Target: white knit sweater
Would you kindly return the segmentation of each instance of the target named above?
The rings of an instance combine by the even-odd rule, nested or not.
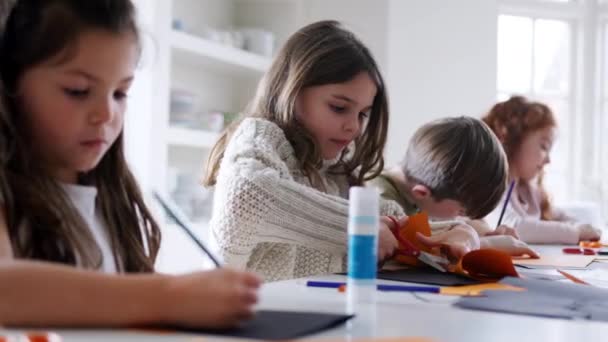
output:
[[[528,182],[518,182],[513,191],[509,203],[506,208],[502,224],[512,227],[516,229],[522,241],[529,243],[568,244],[577,244],[579,240],[579,227],[580,223],[571,218],[563,211],[557,208],[553,207],[551,213],[552,221],[541,220],[542,208],[541,210],[542,195],[541,190],[535,185]],[[497,222],[502,208],[502,204],[486,217],[486,221],[491,222]],[[506,200],[506,194],[504,194],[501,204]]]
[[[210,224],[211,236],[228,266],[255,271],[267,281],[272,281],[345,271],[347,249],[348,185],[345,176],[332,175],[327,172],[328,162],[319,172],[325,187],[324,192],[314,188],[299,168],[293,148],[280,128],[276,124],[263,119],[247,118],[238,127],[228,144],[219,170],[215,192],[213,215]],[[403,215],[403,211],[393,201],[381,201],[381,215]]]

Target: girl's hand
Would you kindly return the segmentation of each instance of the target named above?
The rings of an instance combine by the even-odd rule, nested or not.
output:
[[[404,225],[407,221],[407,215],[396,221],[397,224],[390,218],[386,216],[382,216],[380,219],[380,225],[378,237],[378,262],[382,263],[384,261],[392,257],[396,252],[399,246],[399,244],[393,232],[398,230],[398,228]]]
[[[468,252],[479,249],[480,245],[479,237],[476,231],[468,225],[464,224],[460,224],[446,231],[441,232],[428,237],[418,233],[417,237],[420,242],[429,248],[440,247],[443,254],[453,262],[457,262]]]
[[[579,232],[579,241],[596,241],[600,240],[602,234],[601,230],[596,228],[589,224],[578,224],[577,228]]]
[[[186,327],[201,328],[223,328],[236,326],[241,322],[250,318],[254,315],[253,306],[258,300],[257,291],[261,283],[258,277],[251,273],[227,269],[217,269],[210,271],[194,273],[186,275],[169,277],[165,288],[166,292],[158,295],[164,296],[163,304],[160,308],[162,322]]]
[[[513,237],[509,235],[503,235],[487,236],[480,238],[481,246],[483,248],[490,248],[500,250],[509,254],[512,256],[520,256],[527,255],[535,259],[540,257],[538,253],[532,249],[524,242]]]
[[[484,235],[485,236],[497,236],[501,235],[510,236],[514,237],[516,239],[520,239],[518,234],[516,230],[513,228],[508,226],[502,225],[495,230],[489,232]]]

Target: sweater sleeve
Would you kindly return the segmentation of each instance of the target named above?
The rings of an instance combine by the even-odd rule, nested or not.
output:
[[[399,218],[405,215],[404,211],[398,203],[393,200],[388,200],[381,197],[380,200],[379,207],[380,205],[380,215],[385,216],[394,216],[398,218]]]
[[[521,240],[527,243],[567,244],[578,244],[579,236],[578,230],[575,223],[554,221],[544,221],[539,218],[522,215],[511,208],[511,206],[507,206],[503,219],[502,224],[515,228],[518,233]],[[498,210],[492,213],[491,222],[497,221],[501,208],[498,208]]]
[[[575,222],[576,220],[572,217],[566,213],[566,211],[560,208],[554,207],[553,207],[551,211],[551,213],[553,220],[561,222]]]
[[[288,166],[297,164],[292,148],[279,127],[267,121],[252,119],[244,120],[227,147],[218,177],[215,191],[214,212],[211,222],[211,228],[221,253],[227,263],[232,265],[244,267],[255,246],[262,242],[296,244],[332,253],[346,253],[348,205],[347,199],[327,194],[295,181]],[[382,204],[382,210],[391,213],[396,211],[393,204]]]

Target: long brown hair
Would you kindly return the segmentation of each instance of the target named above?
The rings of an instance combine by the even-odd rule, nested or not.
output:
[[[522,143],[525,137],[533,132],[549,127],[556,127],[557,123],[553,113],[547,105],[539,102],[531,101],[522,96],[513,96],[506,101],[495,104],[486,115],[483,119],[495,133],[501,141],[509,162],[512,163],[516,155],[519,151]],[[543,175],[542,172],[537,179],[538,185],[542,195],[541,204],[541,218],[545,220],[551,220],[551,207],[549,197],[542,184]]]
[[[313,183],[318,177],[318,169],[322,162],[320,151],[313,138],[295,119],[295,107],[296,99],[301,90],[308,87],[347,82],[362,72],[367,72],[376,84],[377,92],[373,102],[368,124],[360,136],[356,138],[354,151],[344,150],[332,172],[348,175],[352,185],[359,184],[378,175],[382,170],[384,163],[382,154],[386,139],[388,123],[388,105],[385,85],[376,63],[370,52],[354,34],[344,28],[337,21],[321,21],[306,26],[293,34],[279,52],[268,71],[259,83],[255,97],[244,113],[244,117],[260,117],[276,123],[284,132],[294,149],[303,171]],[[222,158],[227,145],[233,133],[240,123],[242,118],[227,128],[211,151],[203,181],[206,186],[214,186]]]
[[[44,260],[74,265],[78,263],[87,268],[98,268],[102,261],[101,252],[88,228],[60,185],[33,159],[30,145],[14,95],[21,77],[28,69],[73,48],[78,36],[89,30],[100,29],[115,34],[133,34],[138,37],[134,7],[130,0],[20,0],[16,1],[3,1],[0,7],[0,96],[0,200],[5,211],[8,230],[15,257]],[[81,183],[95,185],[98,189],[97,203],[105,223],[116,260],[117,269],[128,272],[152,272],[160,243],[160,230],[147,207],[134,177],[127,165],[123,150],[124,138],[122,132],[93,170],[79,176]]]

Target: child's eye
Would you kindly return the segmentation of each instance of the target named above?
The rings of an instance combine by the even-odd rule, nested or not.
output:
[[[89,90],[87,89],[80,89],[68,88],[64,88],[64,93],[69,96],[75,98],[80,99],[84,98],[89,94]]]
[[[329,105],[332,111],[336,112],[337,113],[342,113],[344,112],[346,108],[341,106],[331,105]]]
[[[364,112],[360,112],[359,115],[361,119],[367,119],[369,117],[369,113]]]
[[[127,98],[127,93],[123,91],[116,91],[114,94],[114,98],[117,100],[123,100]]]

